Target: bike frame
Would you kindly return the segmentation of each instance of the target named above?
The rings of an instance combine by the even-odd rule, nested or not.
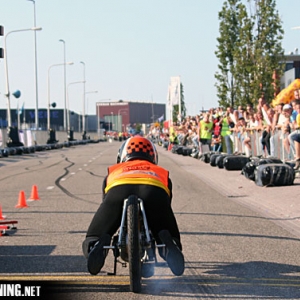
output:
[[[139,198],[138,199],[139,203],[139,207],[142,214],[143,222],[145,230],[146,238],[146,242],[150,244],[151,242],[150,234],[144,207],[143,200]],[[118,240],[118,244],[121,244],[121,239],[124,234],[126,218],[127,208],[128,203],[128,199],[126,199],[124,200],[122,216],[121,222],[119,235]]]
[[[111,246],[104,246],[104,249],[112,249],[114,253],[114,269],[113,273],[108,273],[108,275],[116,275],[117,269],[117,265],[118,261],[123,267],[127,267],[127,261],[119,261],[118,258],[120,255],[121,247],[124,243],[122,239],[126,238],[127,232],[127,215],[128,199],[125,199],[123,205],[122,216],[120,225],[119,230],[117,235],[117,239],[116,243]],[[147,249],[152,248],[153,254],[154,262],[157,263],[157,259],[155,253],[155,248],[165,247],[165,244],[155,244],[153,250],[153,240],[150,229],[148,225],[144,204],[142,199],[138,198],[139,209],[141,214],[140,226],[142,222],[144,235],[140,237],[140,243],[142,246],[143,253],[145,253],[144,257],[142,257],[142,261],[145,262],[147,261]]]

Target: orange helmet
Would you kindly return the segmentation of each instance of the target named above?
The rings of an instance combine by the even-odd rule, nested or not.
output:
[[[125,141],[124,145],[122,145],[119,151],[120,151],[120,162],[125,162],[136,159],[145,160],[146,160],[154,164],[158,164],[158,156],[157,151],[154,145],[151,141],[146,138],[139,136],[135,136],[130,138]]]

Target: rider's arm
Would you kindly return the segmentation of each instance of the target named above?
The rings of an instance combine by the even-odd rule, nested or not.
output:
[[[107,185],[107,177],[109,176],[106,176],[103,181],[102,186],[102,201],[104,199],[105,193],[105,189]]]
[[[170,178],[168,178],[168,186],[170,193],[170,204],[172,200],[172,182]]]

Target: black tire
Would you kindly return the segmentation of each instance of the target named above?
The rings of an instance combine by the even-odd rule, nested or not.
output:
[[[128,198],[127,217],[128,244],[128,257],[129,267],[130,287],[130,291],[138,294],[141,290],[141,263],[140,252],[139,217],[139,211],[138,198],[135,196],[131,196]]]

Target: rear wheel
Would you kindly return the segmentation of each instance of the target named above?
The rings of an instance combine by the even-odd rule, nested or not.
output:
[[[139,220],[139,211],[138,198],[135,196],[131,196],[128,198],[127,217],[128,244],[128,260],[129,264],[130,286],[130,291],[138,294],[141,290],[141,268],[140,245]]]

